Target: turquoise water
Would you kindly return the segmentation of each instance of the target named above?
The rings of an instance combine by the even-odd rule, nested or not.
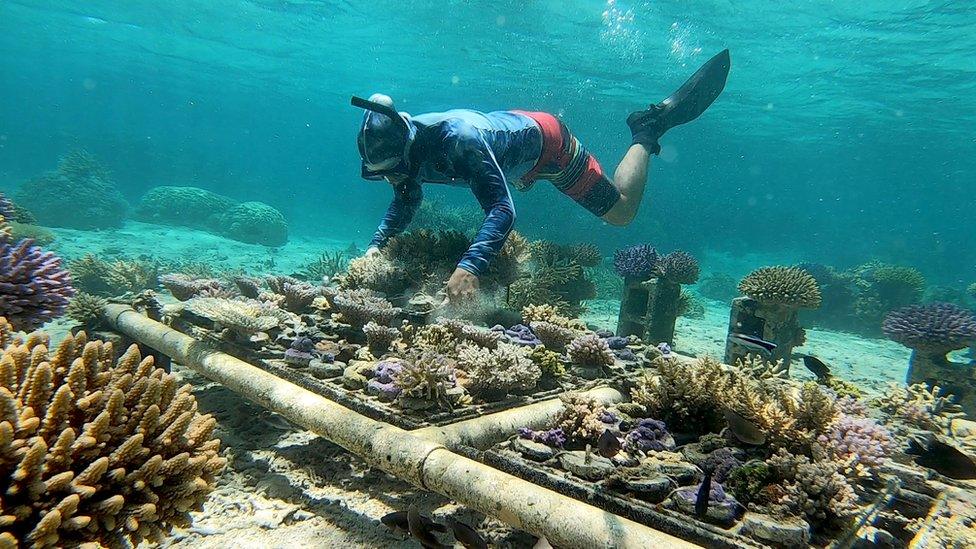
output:
[[[964,286],[976,278],[973,255],[976,100],[976,14],[963,3],[910,1],[870,2],[794,2],[788,10],[768,2],[687,1],[393,2],[246,1],[76,2],[6,0],[0,4],[0,188],[7,190],[49,168],[71,148],[83,147],[105,161],[131,202],[155,184],[197,185],[242,199],[261,199],[286,213],[292,233],[354,238],[364,245],[389,199],[388,187],[359,180],[355,136],[361,112],[348,106],[349,95],[381,91],[394,97],[399,108],[413,113],[461,106],[483,110],[522,108],[557,112],[609,171],[622,154],[629,138],[623,117],[644,103],[661,99],[711,54],[727,46],[732,52],[732,72],[725,93],[701,119],[666,136],[662,156],[653,162],[650,191],[637,222],[627,229],[609,228],[545,185],[516,196],[519,229],[532,236],[597,241],[608,253],[620,245],[647,240],[667,249],[711,250],[737,255],[749,252],[846,266],[875,258],[919,267],[930,281]],[[458,204],[474,203],[465,190],[435,190],[428,193]]]

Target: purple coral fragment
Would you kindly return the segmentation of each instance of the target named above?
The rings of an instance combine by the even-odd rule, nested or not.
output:
[[[285,352],[284,358],[286,363],[296,366],[303,367],[308,366],[311,361],[314,357],[313,352],[315,345],[313,341],[308,337],[300,336],[293,341],[289,348]]]
[[[655,248],[647,244],[643,244],[625,248],[618,250],[614,253],[613,263],[615,272],[620,276],[627,278],[635,278],[642,279],[651,277],[656,271],[658,259],[658,255]]]
[[[543,431],[536,431],[526,427],[522,427],[517,430],[519,438],[530,440],[534,442],[541,443],[553,447],[563,447],[567,440],[565,433],[561,428],[557,428]]]
[[[646,418],[640,420],[635,428],[628,432],[625,438],[625,442],[627,446],[644,452],[655,451],[669,451],[675,449],[675,442],[671,434],[667,431],[665,422],[658,420]]]
[[[8,320],[15,330],[30,331],[63,314],[69,300],[76,293],[71,284],[70,274],[61,267],[61,259],[53,254],[33,245],[32,239],[24,239],[15,244],[11,243],[6,237],[0,240],[0,315]]]
[[[510,342],[514,344],[526,346],[536,346],[541,345],[541,341],[536,336],[529,326],[521,324],[517,324],[512,327],[507,329],[500,325],[496,325],[490,329],[496,332],[501,332],[505,334]]]
[[[871,418],[842,415],[832,426],[830,432],[819,437],[818,442],[841,459],[855,457],[859,463],[869,467],[875,467],[881,465],[894,448],[894,444],[891,434],[887,429]]]
[[[715,450],[708,455],[702,467],[706,470],[711,470],[714,482],[725,482],[732,470],[742,466],[743,462],[737,458],[733,449],[727,447],[723,447]]]
[[[611,350],[618,350],[626,348],[629,342],[629,341],[626,337],[614,336],[612,335],[608,337],[601,336],[607,344]]]

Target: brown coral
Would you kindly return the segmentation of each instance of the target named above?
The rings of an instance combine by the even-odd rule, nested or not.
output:
[[[389,326],[401,311],[384,298],[379,297],[369,290],[343,290],[333,297],[333,304],[340,314],[341,320],[357,328],[361,328],[371,321],[383,326]]]
[[[775,266],[761,268],[747,275],[739,284],[739,291],[763,304],[802,308],[816,308],[820,306],[822,298],[819,286],[813,276],[803,269],[796,267]]]
[[[209,319],[221,327],[226,328],[238,335],[249,336],[255,333],[270,330],[279,326],[286,317],[285,313],[274,306],[250,299],[233,299],[202,297],[197,297],[185,302],[184,308],[195,315]]]
[[[578,394],[565,394],[560,397],[563,406],[557,419],[559,428],[571,439],[584,442],[595,442],[609,426],[600,419],[607,414],[606,408],[594,399],[584,397]]]
[[[566,348],[577,336],[577,332],[573,330],[545,321],[530,322],[531,330],[546,348],[558,352],[563,352]]]
[[[495,396],[502,397],[514,391],[523,391],[533,389],[541,376],[541,368],[528,358],[527,348],[501,342],[492,350],[469,343],[463,343],[458,350],[457,367],[466,373],[467,387],[473,394],[482,394],[491,393]]]
[[[370,321],[363,328],[363,332],[365,333],[369,350],[374,356],[379,357],[388,352],[396,340],[400,335],[400,331],[396,328],[386,326],[382,326],[374,322]]]
[[[600,367],[607,367],[613,365],[615,358],[606,341],[595,334],[585,334],[572,340],[567,347],[567,353],[571,361],[576,364],[583,366]]]
[[[36,337],[4,349],[0,364],[0,471],[3,495],[0,541],[11,547],[22,541],[37,547],[64,546],[91,543],[115,547],[136,545],[144,539],[159,541],[173,525],[186,526],[191,521],[188,512],[198,508],[212,488],[215,475],[223,468],[225,460],[218,455],[220,441],[212,438],[215,419],[198,414],[190,386],[177,387],[176,379],[154,366],[152,357],[142,358],[134,344],[116,362],[111,344],[87,341],[84,333],[67,337],[52,355],[44,345],[45,337]]]
[[[693,365],[684,364],[672,357],[655,360],[657,367],[653,373],[647,373],[632,390],[633,402],[646,408],[650,417],[662,420],[669,426],[679,426],[702,433],[719,431],[724,425],[724,402],[733,389],[733,375],[723,369],[720,363],[709,357],[699,358]]]
[[[66,310],[66,315],[73,320],[88,328],[97,326],[100,322],[103,309],[109,303],[106,299],[86,293],[78,293],[71,299]]]

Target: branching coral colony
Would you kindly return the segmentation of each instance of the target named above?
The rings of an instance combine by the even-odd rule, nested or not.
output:
[[[765,542],[792,545],[823,543],[846,530],[859,515],[872,508],[880,490],[891,477],[892,457],[920,429],[932,429],[946,437],[961,414],[944,396],[918,386],[892,393],[885,399],[869,406],[852,395],[841,397],[815,382],[799,383],[784,377],[782,367],[754,361],[732,369],[706,357],[692,361],[672,356],[655,358],[646,373],[633,386],[630,402],[607,407],[579,396],[563,398],[563,411],[553,423],[539,430],[520,428],[516,436],[526,442],[501,444],[503,456],[521,455],[528,467],[558,468],[583,483],[606,477],[606,488],[622,491],[618,496],[661,503],[703,520],[727,525],[743,520],[741,532]],[[696,494],[702,489],[701,478],[707,472],[711,489],[706,513],[696,509]],[[574,459],[586,460],[589,451],[611,459],[581,467]],[[909,520],[892,511],[886,519],[903,525]],[[538,445],[554,445],[555,455],[540,451]]]
[[[117,360],[111,344],[87,340],[83,332],[66,338],[52,355],[47,348],[47,335],[34,333],[25,341],[9,340],[10,326],[0,319],[4,348],[0,362],[0,481],[3,491],[0,544],[11,547],[23,543],[38,547],[70,546],[87,543],[121,548],[145,540],[159,542],[172,527],[189,525],[189,512],[199,508],[226,461],[218,455],[220,441],[211,437],[216,423],[212,417],[200,415],[189,386],[178,386],[176,379],[154,366],[152,357],[142,358],[134,345]]]

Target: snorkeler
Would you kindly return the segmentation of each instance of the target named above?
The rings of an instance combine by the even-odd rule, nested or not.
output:
[[[660,153],[659,140],[667,130],[695,119],[718,97],[725,85],[730,65],[729,50],[724,50],[709,60],[666,100],[630,114],[625,121],[632,131],[632,143],[610,180],[599,163],[553,114],[512,110],[485,113],[462,109],[413,116],[396,111],[391,97],[376,93],[367,100],[353,96],[351,104],[366,110],[357,140],[362,162],[362,178],[387,181],[394,187],[394,197],[371,242],[366,256],[375,255],[389,239],[406,229],[422,201],[422,182],[470,187],[486,214],[482,226],[447,283],[447,296],[450,301],[475,295],[480,278],[503,245],[514,224],[515,212],[508,184],[524,192],[537,180],[546,180],[595,215],[612,225],[626,226],[635,218],[645,191],[650,155]]]

